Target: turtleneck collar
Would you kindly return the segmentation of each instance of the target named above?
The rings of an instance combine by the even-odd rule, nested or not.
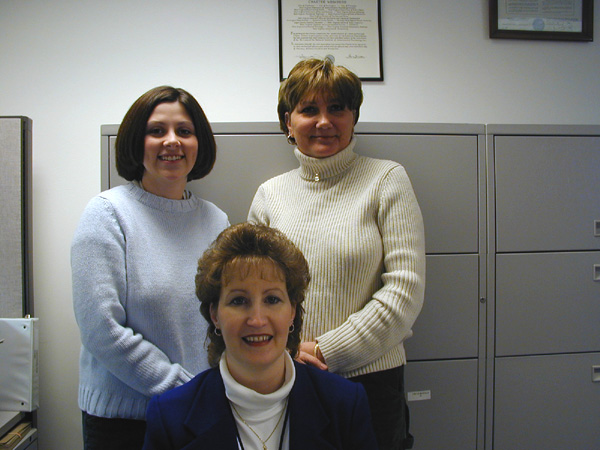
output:
[[[242,414],[253,414],[254,419],[260,419],[260,417],[268,417],[272,415],[274,410],[281,410],[295,382],[295,369],[291,358],[287,352],[285,352],[285,377],[284,384],[276,391],[270,394],[261,394],[238,383],[231,375],[228,369],[224,352],[221,358],[219,368],[224,384],[227,398],[239,409]]]
[[[294,152],[296,157],[300,163],[300,175],[303,179],[316,182],[328,179],[338,175],[344,172],[351,166],[358,156],[354,151],[356,140],[354,136],[350,143],[346,148],[334,155],[326,158],[316,158],[304,155],[297,147]]]

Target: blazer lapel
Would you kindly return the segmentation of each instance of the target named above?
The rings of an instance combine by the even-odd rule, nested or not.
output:
[[[206,379],[198,391],[183,425],[196,437],[182,450],[213,450],[238,450],[236,435],[236,426],[225,393],[223,382],[219,370],[214,370]]]
[[[316,391],[308,374],[305,367],[300,364],[294,363],[296,368],[296,382],[290,394],[290,450],[320,449],[321,450],[336,449],[335,445],[328,437],[325,432],[329,427],[331,420],[323,408],[321,400],[316,394]]]

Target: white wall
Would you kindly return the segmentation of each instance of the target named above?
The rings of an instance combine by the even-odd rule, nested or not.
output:
[[[194,93],[212,122],[276,121],[275,107],[278,84],[277,0],[170,0],[117,0],[91,1],[61,0],[0,0],[0,115],[25,115],[33,118],[34,275],[36,314],[41,320],[41,402],[39,420],[41,449],[80,449],[80,413],[76,405],[79,337],[72,310],[69,249],[74,228],[87,201],[100,190],[100,124],[119,123],[130,104],[144,91],[159,84],[173,84]],[[364,83],[365,102],[360,114],[364,122],[527,123],[600,124],[600,25],[597,1],[595,27],[597,39],[592,43],[491,40],[487,37],[488,0],[382,1],[384,81]]]

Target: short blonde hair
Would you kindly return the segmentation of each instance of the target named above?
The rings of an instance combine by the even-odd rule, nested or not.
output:
[[[336,66],[329,58],[319,59],[311,58],[299,62],[292,68],[287,79],[280,85],[277,108],[281,130],[288,136],[289,132],[286,122],[286,114],[292,112],[301,100],[310,95],[322,94],[328,99],[333,98],[341,102],[343,106],[353,111],[355,125],[358,120],[360,107],[363,100],[362,85],[359,77],[343,66]],[[294,143],[292,137],[290,142]]]

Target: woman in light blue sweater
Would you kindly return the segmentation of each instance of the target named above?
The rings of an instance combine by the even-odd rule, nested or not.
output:
[[[186,91],[162,85],[145,93],[130,108],[119,129],[116,145],[118,172],[129,184],[108,190],[93,198],[85,208],[73,240],[71,252],[74,308],[81,335],[79,406],[83,412],[84,449],[142,449],[145,430],[145,412],[150,398],[186,382],[209,366],[201,344],[207,332],[196,302],[194,280],[198,258],[229,223],[226,214],[210,202],[204,201],[185,189],[187,181],[204,177],[212,170],[216,156],[216,146],[210,126],[198,102]]]

